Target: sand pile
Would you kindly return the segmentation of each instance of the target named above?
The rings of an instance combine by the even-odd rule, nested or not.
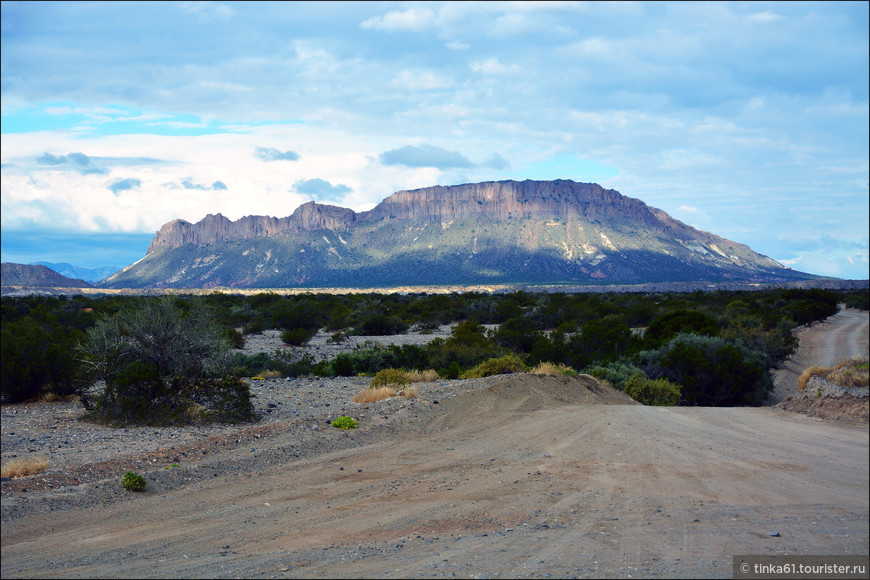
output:
[[[464,392],[441,402],[447,408],[429,424],[433,428],[453,428],[495,413],[525,413],[571,405],[634,405],[639,404],[626,395],[588,375],[570,376],[553,376],[522,373],[509,376],[504,380],[485,388]]]

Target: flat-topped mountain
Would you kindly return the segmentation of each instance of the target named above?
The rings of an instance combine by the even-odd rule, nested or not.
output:
[[[468,284],[634,284],[648,282],[725,281],[779,282],[817,278],[785,267],[743,245],[691,227],[642,202],[596,184],[580,183],[568,180],[536,181],[526,180],[439,186],[396,192],[369,211],[357,213],[349,209],[310,202],[301,206],[289,217],[247,216],[234,222],[219,214],[209,215],[197,223],[175,220],[163,226],[156,234],[144,258],[100,283],[107,287],[359,287]]]

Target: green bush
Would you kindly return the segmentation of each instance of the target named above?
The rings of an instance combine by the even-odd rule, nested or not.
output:
[[[370,388],[374,388],[387,385],[401,385],[410,384],[410,378],[408,373],[404,371],[390,368],[378,371],[370,382]]]
[[[591,375],[597,379],[607,382],[614,388],[618,390],[623,391],[631,378],[635,376],[645,376],[642,370],[633,364],[626,362],[615,362],[605,365],[598,365],[586,368],[584,372]]]
[[[144,477],[128,470],[123,477],[121,482],[123,487],[129,491],[138,492],[144,491],[146,486],[146,481]]]
[[[525,372],[529,369],[519,358],[517,355],[509,354],[501,357],[487,360],[466,372],[461,375],[461,379],[480,378],[493,375],[514,373],[517,372]]]
[[[340,416],[334,420],[331,424],[333,427],[341,429],[348,429],[357,428],[358,424],[358,421],[348,416]]]
[[[301,346],[305,344],[313,337],[317,334],[317,329],[297,328],[286,329],[281,332],[281,338],[284,344],[287,344],[295,346]]]
[[[137,423],[161,425],[185,423],[201,419],[237,421],[254,419],[249,388],[240,379],[227,377],[226,366],[229,344],[222,330],[216,323],[209,308],[200,300],[192,300],[181,308],[174,297],[164,297],[158,300],[147,300],[121,309],[113,316],[102,316],[88,331],[78,351],[92,381],[102,378],[107,386],[96,398],[92,418],[119,425]]]
[[[637,356],[640,368],[649,376],[662,377],[682,386],[682,397],[691,404],[713,406],[761,405],[773,389],[773,382],[769,372],[769,359],[766,354],[751,350],[740,344],[736,344],[721,337],[711,337],[692,334],[679,334],[655,351],[641,351]]]
[[[679,404],[681,398],[680,387],[672,383],[666,379],[649,379],[642,375],[636,374],[630,378],[625,387],[624,392],[633,399],[646,405],[655,406],[673,406]]]
[[[363,336],[382,336],[402,334],[407,331],[408,325],[399,318],[395,316],[390,316],[380,313],[376,313],[368,316],[355,328],[355,334]]]
[[[656,345],[664,343],[680,333],[693,333],[698,335],[715,336],[719,334],[719,324],[714,318],[703,312],[691,310],[680,309],[659,316],[652,320],[645,332],[644,337],[648,343]]]
[[[85,388],[79,379],[81,365],[75,357],[75,343],[83,333],[76,328],[62,327],[52,314],[42,313],[35,318],[30,315],[9,320],[4,319],[0,329],[0,395],[5,403],[14,403],[36,398],[45,393],[50,393],[60,396],[80,393]]]

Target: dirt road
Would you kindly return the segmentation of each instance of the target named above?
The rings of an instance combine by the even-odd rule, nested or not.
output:
[[[208,456],[191,465],[188,481],[164,492],[127,495],[97,506],[44,512],[2,523],[2,577],[524,577],[731,577],[734,554],[867,554],[870,537],[868,489],[868,431],[865,425],[842,425],[772,408],[658,408],[627,404],[605,391],[582,397],[565,396],[570,385],[542,378],[523,378],[523,388],[502,384],[463,393],[428,406],[412,419],[407,409],[395,411],[391,427],[365,445],[293,459],[253,458],[239,447]],[[278,432],[263,442],[276,450],[292,445],[295,435]],[[326,430],[322,438],[354,437],[352,433]]]
[[[868,354],[870,335],[870,312],[851,309],[843,309],[837,314],[811,326],[801,328],[796,334],[800,342],[796,353],[786,361],[784,368],[777,370],[774,374],[775,389],[771,397],[773,403],[784,400],[787,396],[796,394],[797,380],[804,369],[814,365],[826,367],[834,365],[841,360],[856,356]]]

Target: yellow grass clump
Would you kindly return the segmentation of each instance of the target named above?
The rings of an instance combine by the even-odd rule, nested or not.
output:
[[[33,456],[29,457],[14,458],[0,468],[0,477],[18,478],[32,475],[43,472],[48,466],[48,461],[45,457],[39,456]]]
[[[378,387],[364,389],[351,400],[357,403],[371,403],[397,396],[401,396],[407,399],[416,398],[417,392],[416,387],[406,387],[402,389],[398,389],[394,386],[387,385]]]
[[[561,363],[555,364],[551,362],[542,362],[530,371],[531,374],[555,376],[570,374],[577,374],[574,369]]]
[[[842,360],[833,367],[821,367],[815,364],[805,370],[798,379],[798,389],[803,392],[812,376],[817,376],[843,388],[870,387],[870,371],[868,371],[868,359],[865,355]]]
[[[433,369],[429,369],[424,371],[413,371],[408,374],[409,383],[428,383],[437,381],[439,378],[438,373]]]

